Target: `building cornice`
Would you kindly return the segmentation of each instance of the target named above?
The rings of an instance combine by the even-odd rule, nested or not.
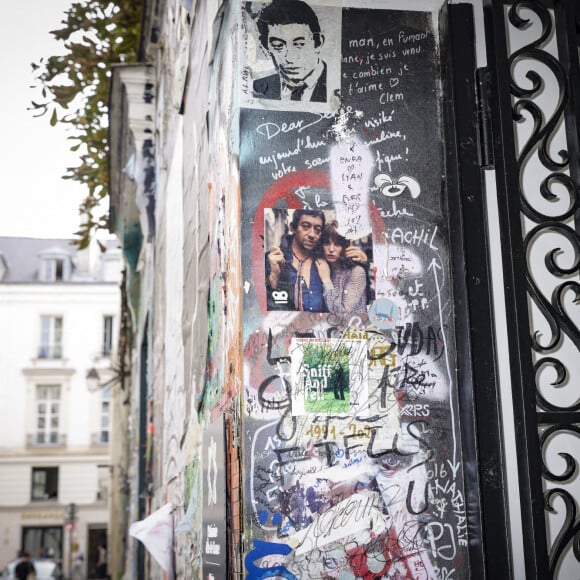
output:
[[[98,453],[87,449],[82,452],[73,452],[59,448],[60,453],[45,454],[36,452],[21,452],[13,455],[0,450],[0,465],[38,465],[87,464],[110,465],[110,456],[102,452],[102,450]]]
[[[22,373],[26,376],[31,377],[47,377],[45,376],[55,377],[72,376],[76,372],[74,369],[66,368],[49,367],[45,366],[40,366],[32,368],[32,367],[22,369]],[[46,365],[45,359],[38,359],[40,364]],[[61,359],[56,359],[59,361]]]
[[[110,180],[109,187],[111,211],[110,229],[123,240],[125,231],[131,229],[136,223],[140,223],[142,232],[147,239],[151,233],[150,214],[152,209],[154,178],[153,150],[154,144],[155,110],[154,90],[155,84],[153,67],[142,64],[112,66],[111,85],[109,99],[109,108]]]

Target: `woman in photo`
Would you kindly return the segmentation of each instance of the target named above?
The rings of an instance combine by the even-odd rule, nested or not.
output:
[[[328,311],[334,314],[344,316],[362,316],[367,314],[367,274],[365,268],[355,262],[365,263],[369,260],[363,250],[354,246],[350,246],[348,240],[338,232],[338,224],[335,220],[326,224],[322,232],[321,241],[324,258],[319,259],[316,263],[323,285],[323,294]]]

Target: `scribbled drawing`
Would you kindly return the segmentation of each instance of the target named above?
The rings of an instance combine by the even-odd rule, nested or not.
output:
[[[408,191],[412,198],[416,198],[420,195],[421,189],[417,180],[403,174],[396,182],[392,177],[387,174],[381,173],[375,177],[374,181],[379,190],[380,193],[388,197],[396,197]]]
[[[394,319],[392,312],[389,313],[377,311],[376,315],[375,315],[378,320],[384,321],[388,321],[392,323]]]
[[[266,510],[262,510],[258,517],[260,525],[265,525],[270,517],[270,513]],[[272,525],[278,527],[282,522],[282,515],[277,512],[272,514],[271,521]]]
[[[286,567],[282,564],[283,558],[292,552],[292,548],[283,543],[271,542],[253,539],[253,549],[245,555],[244,562],[247,572],[247,580],[261,580],[267,578],[284,578],[287,580],[297,580],[296,576],[289,572]],[[259,562],[257,566],[255,562]]]

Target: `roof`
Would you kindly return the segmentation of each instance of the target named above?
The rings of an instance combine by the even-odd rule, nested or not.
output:
[[[39,255],[47,250],[52,250],[59,249],[66,254],[76,254],[76,248],[73,244],[73,239],[45,239],[10,237],[0,237],[0,254],[4,259],[8,270],[2,282],[33,282],[38,281],[38,277]]]
[[[88,271],[90,267],[86,258],[88,250],[79,250],[72,239],[48,239],[17,237],[0,237],[0,263],[4,262],[7,269],[6,273],[0,282],[39,282],[38,272],[41,257],[51,257],[56,255],[69,256],[73,261],[73,270],[76,274],[71,281],[100,281],[100,272],[93,275]],[[107,250],[112,252],[120,246],[118,240],[107,240],[105,243]]]

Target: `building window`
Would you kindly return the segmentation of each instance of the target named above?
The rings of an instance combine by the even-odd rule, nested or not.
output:
[[[116,250],[108,249],[106,253],[102,255],[102,279],[106,282],[119,282],[121,278],[121,254],[120,250]]]
[[[32,467],[32,490],[31,497],[32,501],[56,500],[58,497],[58,467]]]
[[[108,465],[98,465],[97,468],[98,479],[97,488],[97,501],[107,501],[109,494],[110,470]]]
[[[0,281],[3,280],[8,269],[7,266],[6,262],[2,254],[0,252]]]
[[[57,445],[59,442],[59,423],[61,387],[58,385],[40,385],[37,387],[36,400],[36,426],[35,441],[37,445]]]
[[[105,315],[103,319],[103,345],[102,352],[103,356],[110,356],[112,351],[113,337],[113,316]]]
[[[42,262],[42,271],[41,280],[49,282],[56,281],[60,281],[63,279],[64,261],[61,259],[44,259]]]
[[[39,358],[62,358],[62,317],[50,316],[41,316],[41,338],[39,352]]]
[[[70,279],[70,274],[71,270],[70,265],[70,258],[66,256],[60,257],[54,257],[54,255],[49,257],[42,257],[41,262],[40,277],[41,281],[47,282],[66,281]]]
[[[22,527],[22,541],[21,545],[25,551],[29,553],[34,558],[50,558],[57,561],[61,559],[63,546],[63,526],[55,527],[39,526],[37,527]],[[53,576],[58,578],[57,574],[60,569],[58,567]]]
[[[100,421],[99,438],[99,442],[104,444],[109,442],[110,422],[110,406],[111,400],[110,391],[110,387],[105,387],[102,389],[101,410]]]

